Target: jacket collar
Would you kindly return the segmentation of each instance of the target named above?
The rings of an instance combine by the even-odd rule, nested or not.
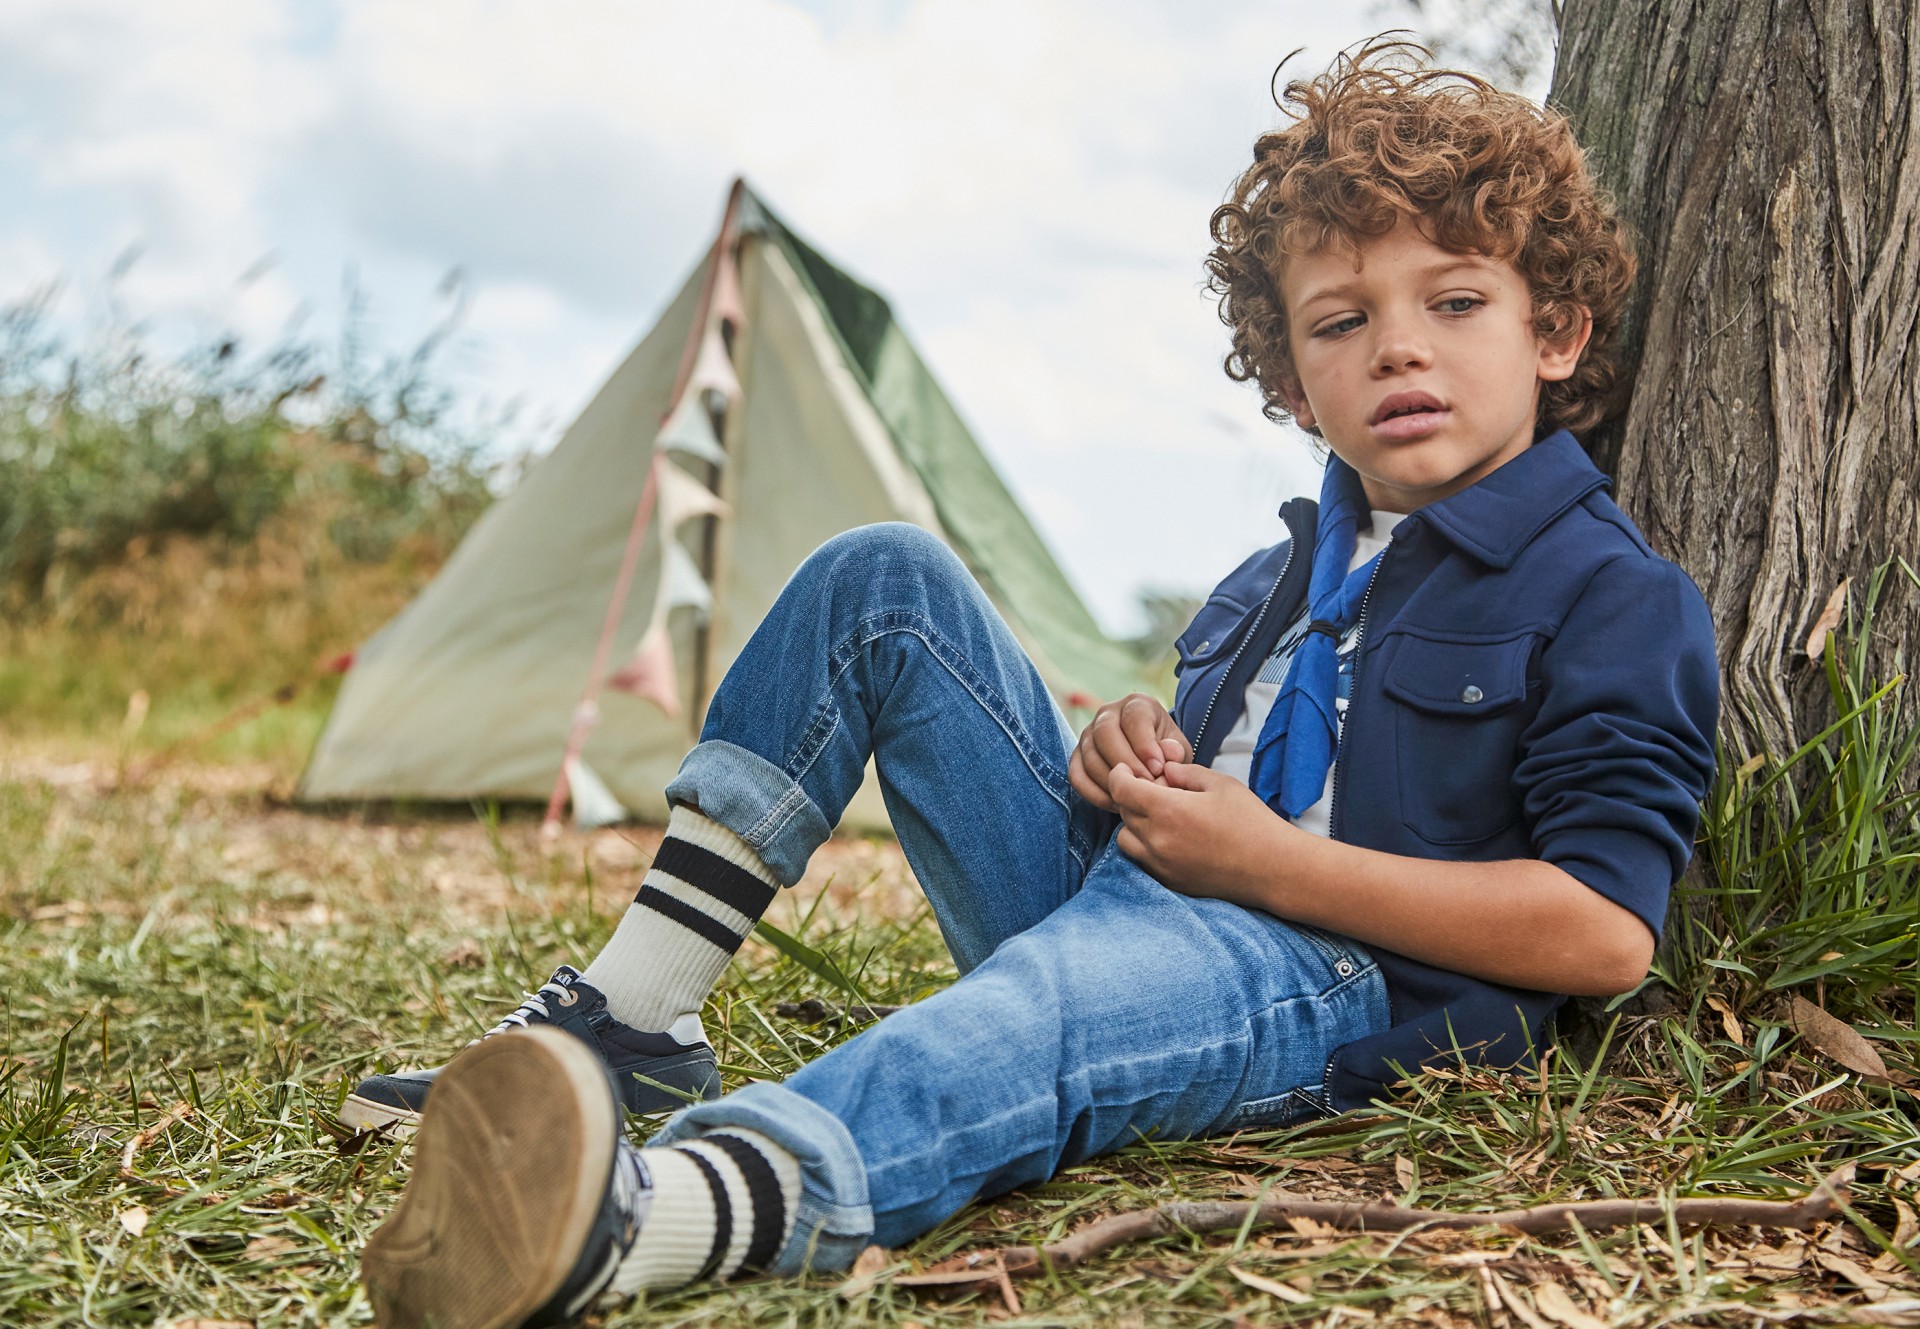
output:
[[[1469,488],[1416,511],[1408,520],[1422,520],[1461,549],[1494,568],[1507,569],[1538,534],[1593,491],[1608,486],[1608,478],[1595,467],[1577,440],[1564,429],[1546,436]]]

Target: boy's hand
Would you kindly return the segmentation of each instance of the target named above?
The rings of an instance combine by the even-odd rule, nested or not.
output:
[[[1152,783],[1135,777],[1129,768],[1116,768],[1108,790],[1124,823],[1117,834],[1118,846],[1165,885],[1184,894],[1222,898],[1253,907],[1270,908],[1264,886],[1276,873],[1276,839],[1305,834],[1277,815],[1244,784],[1214,770],[1184,762],[1168,762],[1161,782]]]
[[[1164,784],[1163,774],[1168,762],[1191,762],[1192,747],[1162,704],[1154,698],[1136,693],[1101,707],[1081,737],[1069,761],[1069,780],[1073,788],[1094,805],[1106,811],[1117,811],[1110,789],[1113,771],[1123,767],[1142,779]]]

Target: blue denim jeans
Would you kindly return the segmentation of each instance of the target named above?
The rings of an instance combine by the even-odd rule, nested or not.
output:
[[[794,1232],[775,1272],[845,1268],[864,1245],[900,1246],[974,1199],[1045,1179],[1061,1167],[1148,1137],[1177,1138],[1287,1123],[1315,1113],[1330,1052],[1389,1024],[1386,989],[1375,963],[1356,943],[1221,901],[1169,891],[1113,845],[1113,819],[1072,793],[1065,773],[1074,738],[1032,664],[957,557],[914,526],[890,524],[854,530],[825,544],[795,574],[714,695],[700,740],[665,793],[672,804],[692,803],[751,843],[786,884],[797,881],[860,784],[870,754],[900,842],[963,976],[946,990],[889,1017],[780,1083],[760,1082],[675,1115],[657,1139],[662,1143],[737,1126],[762,1131],[801,1160],[804,1191]]]

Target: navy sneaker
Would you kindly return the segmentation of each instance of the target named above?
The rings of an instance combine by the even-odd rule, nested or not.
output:
[[[664,1034],[631,1029],[607,1012],[605,996],[570,966],[563,966],[477,1043],[513,1030],[543,1025],[566,1031],[595,1051],[611,1074],[622,1106],[630,1113],[640,1114],[678,1108],[694,1101],[718,1098],[721,1085],[714,1052],[706,1041],[697,1016],[685,1016]],[[430,1091],[445,1067],[374,1076],[362,1081],[346,1099],[338,1116],[342,1124],[358,1132],[386,1127],[396,1138],[410,1135],[417,1126]]]
[[[419,1131],[409,1182],[398,1204],[363,1249],[362,1277],[379,1326],[388,1329],[505,1329],[566,1324],[581,1314],[605,1291],[631,1292],[619,1279],[621,1261],[633,1247],[652,1200],[651,1184],[638,1151],[620,1135],[620,1106],[604,1066],[580,1040],[535,1026],[470,1047],[445,1068]]]

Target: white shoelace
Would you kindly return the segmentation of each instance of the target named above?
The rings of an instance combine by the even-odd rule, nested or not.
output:
[[[518,1007],[507,1015],[492,1029],[480,1037],[485,1039],[512,1029],[528,1027],[533,1016],[538,1015],[543,1022],[550,1022],[554,1016],[547,1003],[549,994],[563,1004],[571,1004],[567,999],[570,993],[568,988],[558,983],[548,982],[537,991],[523,993],[523,1000]]]

